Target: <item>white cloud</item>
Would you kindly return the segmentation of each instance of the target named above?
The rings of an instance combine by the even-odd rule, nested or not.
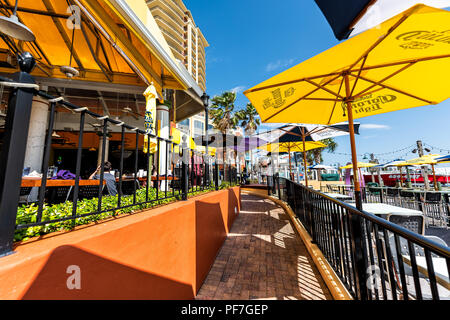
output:
[[[268,63],[265,69],[268,72],[270,72],[275,70],[284,68],[288,67],[294,63],[294,59],[291,58],[291,59],[278,60],[276,61]]]
[[[391,127],[387,125],[377,124],[361,124],[360,127],[360,129],[375,130],[389,130]]]
[[[235,87],[229,90],[230,91],[237,94],[238,93],[242,92],[243,90],[244,92],[245,86],[238,86],[236,87]]]

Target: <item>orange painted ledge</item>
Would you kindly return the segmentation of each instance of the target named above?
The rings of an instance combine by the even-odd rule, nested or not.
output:
[[[207,275],[240,209],[240,187],[236,187],[201,195],[185,201],[179,201],[168,205],[146,210],[135,214],[56,235],[50,235],[41,240],[26,242],[17,246],[13,254],[0,258],[0,300],[15,299],[193,299]]]

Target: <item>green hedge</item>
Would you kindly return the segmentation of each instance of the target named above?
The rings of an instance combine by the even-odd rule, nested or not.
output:
[[[111,211],[79,218],[57,222],[50,222],[44,225],[25,228],[16,230],[14,241],[23,241],[33,237],[40,236],[57,231],[72,230],[74,227],[87,224],[122,214],[129,214],[144,209],[181,200],[179,195],[166,199],[161,199],[166,195],[162,192],[158,195],[159,200],[148,203],[139,204],[132,206],[133,202],[133,195],[121,196],[121,206],[131,206],[125,208],[117,209],[118,200],[118,196],[106,196],[102,197],[101,211],[110,209]],[[72,216],[72,201],[67,201],[59,204],[44,204],[42,215],[42,221],[49,221]],[[23,205],[17,209],[16,225],[35,223],[37,218],[38,206],[34,203],[29,205]],[[82,215],[97,211],[98,205],[98,198],[82,199],[77,202],[77,215]],[[136,191],[136,203],[145,202],[146,198],[146,187]],[[216,188],[212,187],[201,191],[190,193],[189,197],[215,190]],[[149,187],[149,200],[156,199],[156,189]],[[230,187],[229,183],[223,183],[218,189],[224,189]]]

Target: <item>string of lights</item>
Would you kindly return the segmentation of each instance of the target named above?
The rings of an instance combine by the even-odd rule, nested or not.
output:
[[[417,144],[413,144],[400,149],[388,152],[380,153],[371,153],[357,154],[358,157],[366,159],[368,155],[373,155],[373,157],[377,159],[380,163],[384,163],[398,159],[406,159],[412,152],[413,154]],[[445,152],[450,153],[450,149],[434,146],[424,142],[422,144],[432,150],[439,151],[439,153]],[[351,153],[333,152],[327,151],[331,153],[338,155],[347,156],[351,157]],[[385,157],[390,155],[397,155],[394,157]],[[426,150],[429,151],[431,150]]]
[[[445,148],[441,148],[439,147],[433,146],[427,143],[423,143],[423,145],[430,147],[433,150],[439,150],[440,153],[445,152],[443,151],[450,153],[450,150]]]

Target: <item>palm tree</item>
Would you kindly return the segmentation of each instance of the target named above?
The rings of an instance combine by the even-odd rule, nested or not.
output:
[[[216,96],[211,100],[210,113],[214,128],[218,130],[223,134],[226,134],[228,130],[232,129],[236,129],[239,119],[234,111],[235,105],[234,105],[236,98],[236,93],[232,92],[223,92],[220,96]],[[224,147],[222,152],[224,164],[225,162],[226,154],[226,150]],[[224,169],[224,177],[226,180],[225,171],[225,166]]]
[[[214,128],[225,134],[229,129],[235,129],[237,125],[239,120],[234,112],[235,107],[234,103],[236,99],[236,93],[232,92],[225,92],[221,94],[223,95],[213,97],[211,106],[210,107],[210,112],[211,118],[213,122]]]
[[[260,120],[259,115],[257,111],[254,106],[250,103],[246,104],[246,108],[241,110],[236,113],[237,117],[241,122],[241,127],[243,127],[247,135],[248,134],[249,135],[255,132],[260,124]]]
[[[246,104],[246,108],[241,110],[237,112],[237,116],[238,118],[241,122],[240,126],[245,130],[246,135],[250,135],[254,133],[257,129],[260,124],[260,120],[259,115],[257,111],[254,106],[250,103]],[[252,155],[252,150],[250,150],[250,156],[251,162],[253,158]]]
[[[323,160],[322,154],[325,150],[329,152],[330,153],[334,153],[338,146],[334,139],[330,138],[326,139],[319,141],[323,143],[328,147],[316,149],[307,152],[307,161],[310,163],[320,164]]]

